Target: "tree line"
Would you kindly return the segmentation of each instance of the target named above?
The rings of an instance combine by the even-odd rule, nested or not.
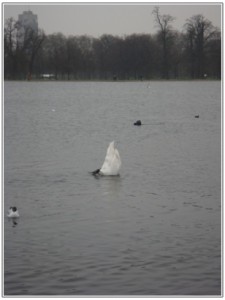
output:
[[[221,78],[221,33],[211,22],[202,15],[195,15],[185,21],[182,32],[174,30],[172,26],[174,19],[171,15],[161,15],[158,7],[154,7],[152,14],[158,30],[155,34],[134,34],[121,37],[105,34],[98,38],[87,36],[66,36],[61,33],[46,35],[43,30],[34,31],[30,28],[25,30],[22,38],[18,36],[18,29],[20,25],[12,18],[6,19],[4,30],[4,73],[5,79],[36,79],[43,78],[43,74],[48,74],[50,78],[62,80],[139,80],[162,79],[184,79]]]

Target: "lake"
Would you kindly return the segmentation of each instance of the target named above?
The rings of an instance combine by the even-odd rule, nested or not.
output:
[[[130,296],[201,295],[221,295],[221,81],[194,81],[106,82],[5,82],[4,87],[4,243],[4,295],[48,295],[66,296],[93,295]],[[120,176],[96,178],[88,173],[102,166],[109,142],[114,140],[122,160]],[[9,206],[17,206],[21,217],[15,224],[6,217]],[[140,119],[144,126],[134,126],[133,123]]]

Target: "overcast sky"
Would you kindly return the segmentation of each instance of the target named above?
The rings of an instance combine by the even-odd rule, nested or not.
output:
[[[105,33],[119,36],[128,35],[134,33],[155,33],[157,29],[152,15],[152,11],[156,4],[160,7],[160,14],[168,14],[176,18],[173,24],[174,29],[181,31],[186,19],[197,14],[201,14],[206,18],[211,21],[213,25],[221,28],[221,5],[219,2],[198,4],[188,3],[172,3],[160,4],[159,2],[155,4],[151,3],[144,3],[142,4],[133,2],[120,4],[116,3],[84,3],[77,4],[71,3],[66,4],[54,3],[48,5],[41,2],[35,5],[31,3],[26,5],[22,5],[18,3],[7,3],[3,5],[4,19],[11,17],[17,20],[20,13],[29,10],[38,15],[38,22],[39,28],[43,29],[46,34],[50,34],[60,32],[66,35],[81,35],[85,34],[98,37]]]

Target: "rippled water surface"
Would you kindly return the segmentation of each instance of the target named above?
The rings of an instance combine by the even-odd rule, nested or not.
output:
[[[133,82],[127,83],[113,82],[109,83],[43,82],[5,82],[4,90],[4,295],[221,295],[221,95],[220,82],[203,81],[199,82]],[[97,179],[88,173],[99,168],[103,162],[108,144],[113,139],[116,143],[122,159],[121,177],[104,177]],[[20,218],[16,225],[6,218],[7,210],[11,205],[19,207]],[[139,118],[145,125],[138,127],[132,125]]]

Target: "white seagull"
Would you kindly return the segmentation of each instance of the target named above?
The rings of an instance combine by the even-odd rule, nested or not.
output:
[[[100,174],[98,175],[113,176],[119,175],[119,171],[121,167],[121,159],[118,151],[115,147],[114,142],[113,140],[109,145],[107,151],[105,159],[103,164],[101,168],[94,171],[94,172],[91,173],[94,175]]]

